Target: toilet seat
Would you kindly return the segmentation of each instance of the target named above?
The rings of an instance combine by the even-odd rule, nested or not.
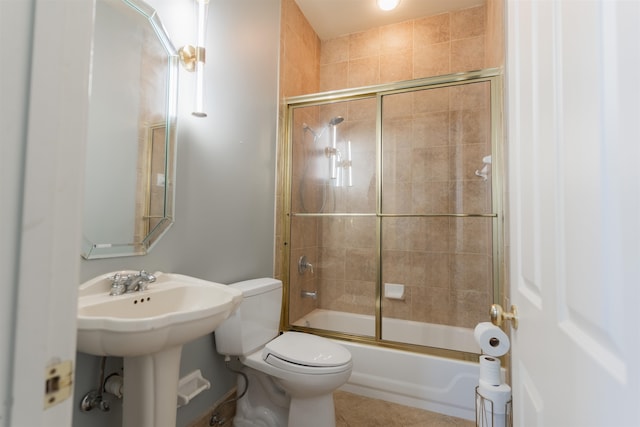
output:
[[[351,355],[348,350],[324,338],[310,334],[295,332],[287,332],[266,344],[262,352],[262,359],[269,364],[288,371],[309,374],[327,374],[341,372],[351,367]]]

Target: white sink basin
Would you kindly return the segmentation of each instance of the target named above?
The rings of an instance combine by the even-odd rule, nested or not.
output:
[[[241,292],[229,286],[177,274],[155,273],[156,281],[150,284],[146,290],[114,296],[109,295],[111,284],[109,277],[115,273],[109,273],[88,281],[80,286],[78,299],[77,344],[79,351],[95,355],[108,356],[137,356],[155,353],[169,347],[180,345],[210,333],[233,312],[242,299]]]
[[[154,273],[156,280],[148,285],[147,290],[109,296],[113,272],[97,277],[81,285],[79,289],[77,323],[77,347],[79,351],[100,356],[123,356],[123,404],[122,427],[175,427],[180,358],[183,344],[213,332],[236,308],[243,298],[241,292],[225,285],[176,274]],[[123,276],[137,272],[125,271],[120,272]]]

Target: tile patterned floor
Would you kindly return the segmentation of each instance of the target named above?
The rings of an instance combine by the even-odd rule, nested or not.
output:
[[[475,427],[475,422],[413,408],[380,400],[373,399],[342,391],[335,391],[334,396],[336,411],[336,427],[465,427]]]
[[[475,427],[475,422],[435,413],[358,395],[338,390],[334,394],[334,398],[336,413],[336,427]],[[220,419],[224,421],[218,426],[225,427],[231,427],[233,416],[235,412],[235,405],[226,405],[221,408]],[[190,425],[190,427],[208,427],[213,407],[208,413],[204,414],[201,418]],[[217,403],[219,403],[233,396],[226,396]]]

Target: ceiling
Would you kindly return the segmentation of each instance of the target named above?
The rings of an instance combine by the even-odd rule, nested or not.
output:
[[[386,12],[378,9],[376,5],[376,0],[295,0],[303,13],[321,40],[325,40],[352,33],[366,30],[372,28],[445,12],[467,8],[484,4],[486,0],[401,0],[399,5],[395,10]]]

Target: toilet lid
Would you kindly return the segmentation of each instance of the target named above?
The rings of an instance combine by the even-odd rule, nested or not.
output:
[[[300,365],[315,367],[330,367],[339,366],[347,364],[351,361],[351,353],[343,347],[325,338],[305,333],[291,332],[287,332],[267,343],[263,351],[262,358],[266,361],[269,355],[273,355],[283,360]]]

